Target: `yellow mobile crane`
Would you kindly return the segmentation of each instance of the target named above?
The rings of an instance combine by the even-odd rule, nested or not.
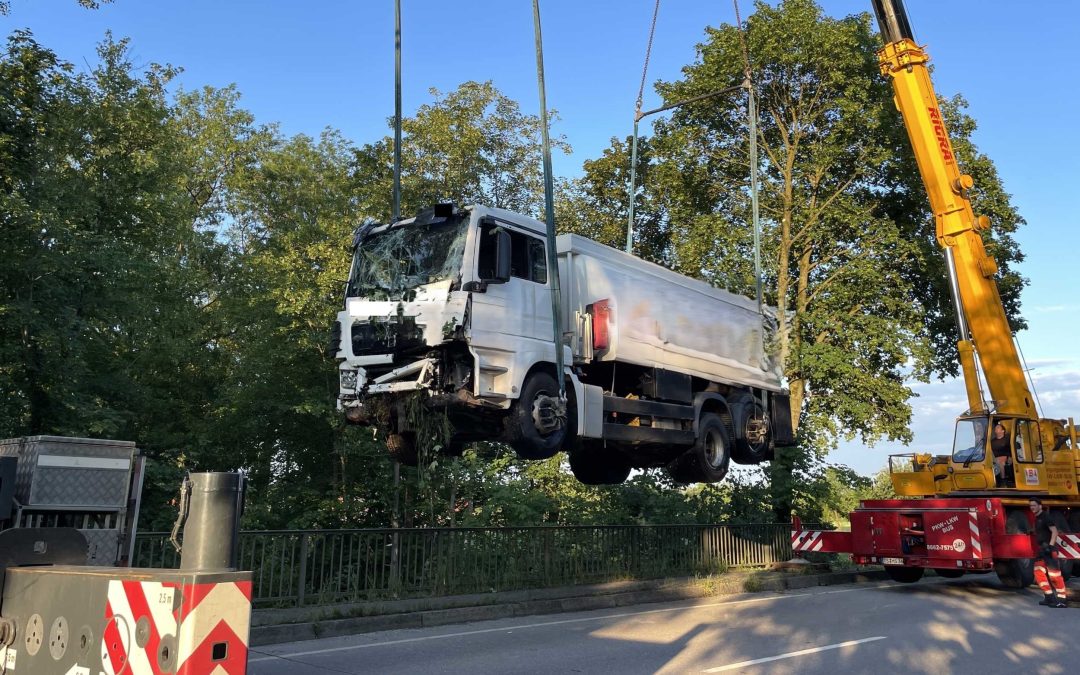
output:
[[[1006,585],[1022,587],[1032,583],[1029,498],[1038,495],[1049,509],[1062,512],[1074,533],[1080,530],[1080,449],[1074,422],[1039,417],[994,278],[999,267],[984,247],[982,233],[990,227],[989,218],[974,215],[968,196],[974,180],[959,169],[930,78],[927,52],[915,42],[902,0],[872,0],[885,45],[878,53],[881,72],[892,81],[896,105],[902,115],[934,216],[937,240],[944,251],[949,285],[957,317],[959,356],[968,399],[968,410],[957,419],[952,454],[936,456],[922,453],[890,456],[890,477],[897,495],[921,499],[865,500],[851,516],[850,534],[802,530],[796,521],[792,537],[795,550],[850,552],[857,563],[883,563],[894,580],[917,581],[928,566],[947,576],[995,570]],[[1066,535],[1060,553],[1066,559],[1080,558],[1080,536]],[[979,371],[990,395],[985,399]]]

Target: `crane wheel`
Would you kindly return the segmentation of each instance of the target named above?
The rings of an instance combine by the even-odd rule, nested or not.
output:
[[[1032,559],[1008,559],[994,561],[994,570],[997,574],[1003,586],[1009,588],[1022,589],[1031,585],[1034,581],[1034,568]],[[1020,510],[1013,510],[1008,513],[1005,526],[1006,534],[1029,534],[1031,529],[1027,513]]]

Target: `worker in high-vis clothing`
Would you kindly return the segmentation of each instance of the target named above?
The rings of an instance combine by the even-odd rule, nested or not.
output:
[[[1034,560],[1034,577],[1045,597],[1039,604],[1055,608],[1067,608],[1067,593],[1056,552],[1061,532],[1065,529],[1061,514],[1046,509],[1039,498],[1034,497],[1029,500],[1030,508],[1035,517],[1035,525],[1034,532],[1036,548],[1036,556]]]

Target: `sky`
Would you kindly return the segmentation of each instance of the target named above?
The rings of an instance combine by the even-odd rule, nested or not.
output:
[[[964,95],[979,126],[973,140],[995,163],[1008,193],[1027,223],[1015,236],[1027,259],[1018,268],[1030,281],[1021,298],[1029,329],[1018,335],[1045,417],[1080,417],[1080,353],[1074,345],[1080,333],[1080,298],[1073,294],[1080,249],[1077,209],[1071,198],[1080,181],[1080,136],[1075,129],[1080,96],[1071,71],[1080,4],[1071,0],[905,0],[916,39],[927,48],[934,65],[934,86],[941,96]],[[394,0],[319,1],[249,0],[165,2],[122,0],[86,11],[73,0],[12,0],[11,13],[0,20],[4,35],[18,28],[30,28],[38,41],[82,69],[96,61],[95,47],[109,30],[118,38],[129,38],[134,64],[167,63],[184,68],[177,84],[185,89],[236,84],[242,103],[262,123],[279,123],[282,133],[317,136],[326,127],[337,129],[359,146],[391,133],[387,122],[394,112]],[[583,161],[599,156],[613,137],[629,135],[655,0],[541,0],[547,103],[560,114],[552,133],[564,135],[574,152],[552,158],[556,176],[580,176]],[[430,87],[447,93],[467,80],[490,81],[529,113],[539,109],[531,0],[402,0],[404,114],[432,101]],[[885,466],[889,453],[949,451],[954,417],[967,407],[962,382],[914,383],[913,445],[844,443],[829,458],[867,474]],[[693,63],[707,26],[734,22],[734,8],[728,1],[661,0],[643,104],[646,110],[662,104],[651,83],[678,79],[683,66]],[[826,13],[838,17],[872,10],[870,0],[818,0]],[[744,18],[754,9],[748,0],[738,0]]]

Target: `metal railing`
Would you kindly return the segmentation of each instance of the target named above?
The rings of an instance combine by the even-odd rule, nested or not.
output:
[[[791,558],[790,524],[750,524],[738,525],[597,526],[555,526],[499,528],[383,529],[246,531],[240,534],[240,568],[253,571],[253,601],[257,607],[284,607],[399,598],[513,590],[621,580],[714,573],[732,567],[759,566]],[[168,541],[168,533],[139,533],[136,538],[133,567],[178,568],[179,556]]]

